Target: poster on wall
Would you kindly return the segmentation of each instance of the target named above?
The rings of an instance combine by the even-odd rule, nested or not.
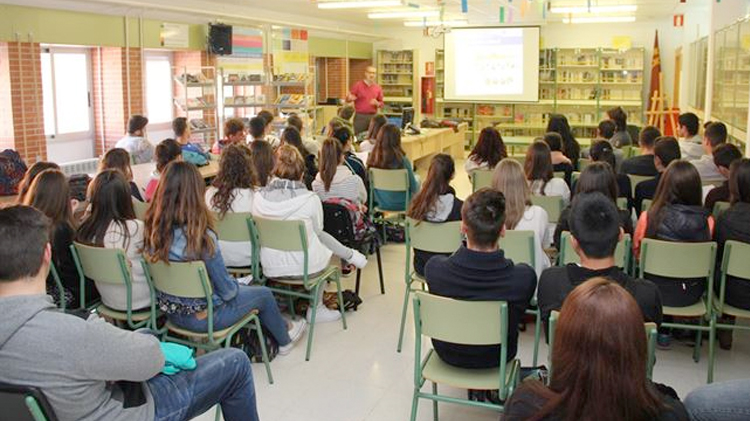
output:
[[[255,58],[262,59],[263,53],[263,33],[261,29],[251,28],[245,28],[235,27],[232,36],[232,56],[236,57]]]
[[[264,71],[263,62],[263,30],[258,28],[233,27],[232,40],[232,54],[228,56],[222,56],[218,58],[218,66],[223,70],[226,77],[225,83],[230,83],[263,82],[263,75]]]
[[[161,23],[160,32],[160,46],[167,48],[189,48],[189,25],[185,24],[169,23]]]
[[[275,75],[294,74],[305,74],[308,72],[309,60],[309,54],[308,33],[305,29],[282,28],[276,28],[273,32],[273,72]]]

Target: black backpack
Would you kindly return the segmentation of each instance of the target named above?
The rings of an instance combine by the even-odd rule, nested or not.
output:
[[[255,330],[249,328],[243,329],[236,333],[232,340],[231,346],[243,350],[253,363],[263,362],[262,357],[262,349]],[[273,360],[277,356],[279,349],[278,343],[270,332],[265,326],[261,326],[263,334],[265,340],[265,344],[269,362]]]

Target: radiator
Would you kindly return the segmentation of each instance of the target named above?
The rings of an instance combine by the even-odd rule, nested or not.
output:
[[[96,173],[98,168],[99,160],[98,158],[92,158],[83,160],[68,162],[69,163],[60,164],[61,170],[68,176],[76,174],[87,174],[92,175]]]

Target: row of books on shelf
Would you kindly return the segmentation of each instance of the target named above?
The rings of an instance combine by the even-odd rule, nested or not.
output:
[[[311,73],[283,73],[279,74],[273,74],[273,82],[288,83],[303,83],[308,81],[311,77]]]
[[[255,83],[259,84],[264,83],[265,79],[262,74],[256,73],[231,73],[224,76],[224,83],[228,84]]]
[[[237,95],[232,97],[228,97],[224,98],[224,105],[236,105],[259,104],[265,104],[265,95],[260,94],[253,96],[247,96]]]
[[[276,98],[274,102],[276,105],[289,106],[305,106],[313,104],[313,95],[293,94],[281,94]]]
[[[182,108],[210,108],[214,107],[215,102],[213,96],[208,96],[204,97],[187,98],[186,100],[180,99],[175,99],[176,103]]]
[[[213,79],[208,77],[208,76],[201,72],[191,74],[189,73],[184,73],[179,76],[176,76],[175,79],[179,82],[183,84],[209,84],[213,83]]]

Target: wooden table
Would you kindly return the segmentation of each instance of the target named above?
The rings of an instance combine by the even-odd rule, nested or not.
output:
[[[455,159],[459,159],[463,158],[464,152],[465,134],[468,126],[465,122],[458,126],[457,132],[450,128],[439,128],[429,129],[425,128],[421,129],[421,134],[415,135],[408,135],[402,136],[401,144],[407,156],[413,162],[415,167],[418,165],[418,161],[439,153],[448,153]]]
[[[156,165],[153,161],[149,163],[137,164],[131,166],[133,175],[133,181],[141,188],[145,188],[148,183],[151,174],[155,171]],[[212,158],[209,162],[209,164],[201,167],[198,167],[199,171],[204,179],[210,178],[215,176],[218,174],[219,166],[219,162],[218,157],[212,155]]]
[[[536,137],[530,136],[503,136],[503,142],[507,147],[508,151],[508,155],[524,154],[526,150],[533,142]],[[581,147],[589,147],[592,139],[586,138],[576,138]]]

